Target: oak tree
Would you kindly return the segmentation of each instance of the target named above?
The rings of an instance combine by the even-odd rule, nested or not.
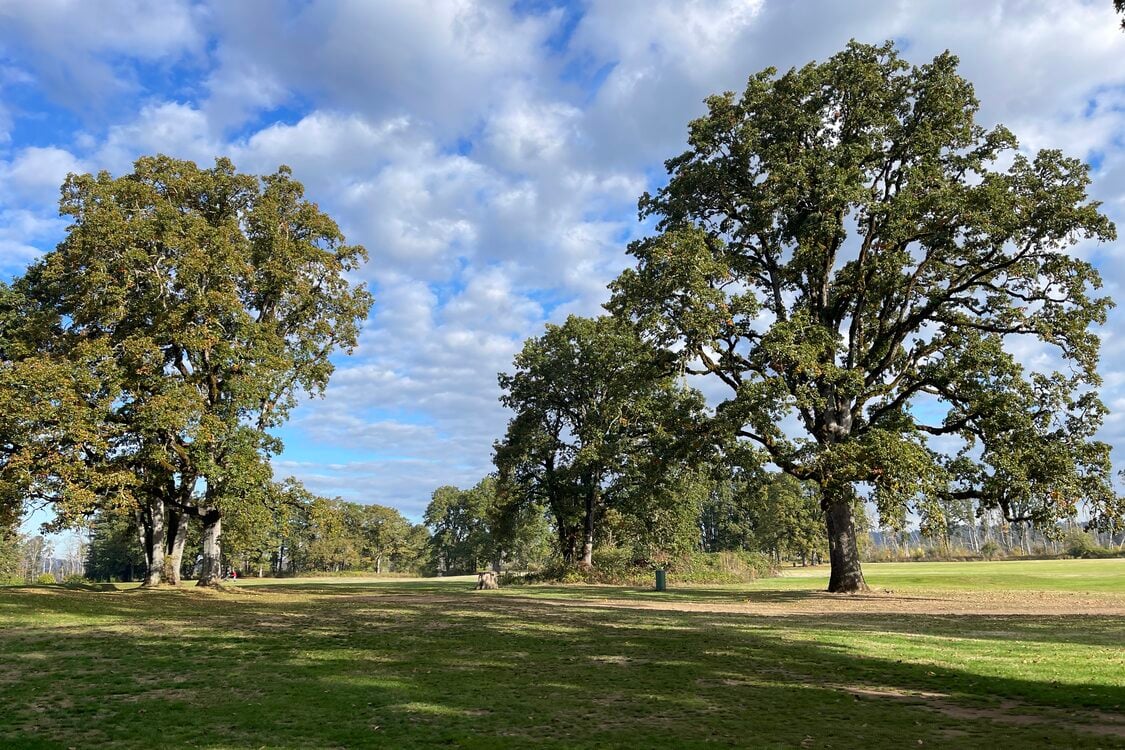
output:
[[[515,374],[500,374],[501,401],[515,412],[503,440],[496,444],[495,459],[504,488],[515,500],[546,506],[553,517],[560,554],[565,562],[591,565],[598,522],[608,508],[626,501],[636,510],[646,500],[657,501],[668,496],[665,490],[682,477],[702,406],[702,396],[679,383],[669,359],[637,337],[631,326],[608,315],[593,319],[571,316],[561,325],[549,324],[542,336],[529,339],[515,359]]]
[[[136,478],[132,487],[154,570],[164,552],[174,558],[182,548],[183,517],[195,517],[203,525],[202,585],[219,580],[222,517],[234,505],[253,502],[271,480],[268,459],[282,446],[271,430],[283,423],[300,397],[322,393],[334,368],[330,354],[354,347],[372,299],[364,287],[349,278],[367,256],[363,247],[348,244],[334,221],[308,200],[287,167],[262,177],[237,173],[231,161],[218,158],[211,169],[163,156],[140,158],[129,175],[69,175],[62,189],[60,212],[72,220],[64,241],[37,261],[16,285],[52,326],[41,351],[73,362],[82,357],[107,373],[99,388],[110,398],[111,413],[99,423],[115,426],[107,462],[88,461],[89,466],[129,472]]]
[[[728,396],[715,410],[716,423],[755,447],[781,471],[819,485],[832,565],[829,591],[864,590],[852,512],[857,492],[867,490],[883,516],[938,512],[934,500],[944,493],[975,498],[982,507],[1048,524],[1086,502],[1093,518],[1108,522],[1124,510],[1109,484],[1108,446],[1092,438],[1105,412],[1096,395],[1099,340],[1092,327],[1104,322],[1112,301],[1093,292],[1102,285],[1095,267],[1068,249],[1081,239],[1112,241],[1116,229],[1087,196],[1088,167],[1054,149],[1027,154],[1004,126],[985,128],[974,120],[979,105],[970,83],[957,74],[957,58],[947,52],[918,67],[903,61],[891,43],[876,47],[853,42],[835,57],[778,75],[772,67],[751,77],[742,95],[727,93],[707,99],[707,113],[689,125],[688,150],[667,162],[668,185],[640,199],[641,217],[654,219],[657,233],[628,247],[637,264],[615,280],[612,310],[636,324],[649,341],[682,358],[688,370],[726,384]],[[1030,370],[1008,344],[1017,338],[1054,352],[1053,366]]]

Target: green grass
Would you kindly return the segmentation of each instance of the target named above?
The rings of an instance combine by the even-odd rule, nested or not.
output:
[[[897,594],[843,599],[822,594],[824,570],[801,570],[750,585],[670,589],[666,594],[620,587],[510,587],[497,592],[472,592],[469,579],[244,581],[235,591],[77,591],[54,587],[0,588],[0,748],[201,747],[213,748],[432,747],[500,748],[651,747],[1125,747],[1125,645],[1125,560],[912,564],[867,565],[869,583]],[[949,614],[948,605],[966,597],[984,606],[995,597],[994,613]],[[1025,597],[1058,610],[1047,614],[1014,614]]]
[[[1125,558],[1110,559],[1040,560],[958,563],[886,563],[865,566],[871,572],[867,577],[870,585],[902,590],[921,590],[948,589],[998,591],[1026,590],[1080,592],[1112,592],[1125,594]]]

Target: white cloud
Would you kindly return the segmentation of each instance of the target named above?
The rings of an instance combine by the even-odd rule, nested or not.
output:
[[[209,164],[215,155],[229,154],[241,170],[262,173],[288,163],[316,201],[372,254],[362,276],[373,285],[377,303],[354,358],[342,360],[325,398],[299,407],[291,425],[303,437],[278,465],[279,473],[296,472],[320,492],[395,504],[418,513],[434,486],[448,482],[470,484],[489,468],[491,441],[501,435],[507,416],[497,402],[496,371],[507,369],[524,338],[570,313],[599,314],[607,282],[629,263],[622,245],[645,231],[636,221],[636,198],[663,180],[662,160],[682,151],[688,122],[703,112],[706,95],[744,87],[747,76],[769,65],[785,68],[827,58],[852,38],[869,43],[896,38],[907,60],[921,64],[948,47],[959,55],[982,103],[982,123],[1005,122],[1029,148],[1059,147],[1075,155],[1100,157],[1093,192],[1117,220],[1125,218],[1124,38],[1106,0],[1058,3],[909,1],[658,0],[589,2],[563,49],[564,11],[516,12],[509,4],[399,0],[376,2],[316,0],[283,7],[269,1],[195,4],[123,2],[0,4],[0,85],[7,90],[34,88],[82,115],[102,111],[105,96],[126,102],[109,122],[54,142],[12,143],[0,163],[0,263],[11,270],[57,239],[62,224],[52,212],[60,176],[73,169],[125,171],[140,154],[161,152]],[[1125,409],[1125,345],[1107,335],[1104,362],[1107,401]],[[1111,294],[1125,288],[1117,245],[1080,249],[1102,264]],[[0,133],[19,133],[19,107],[0,107]],[[1020,357],[1040,368],[1054,361],[1040,347],[1021,345]],[[308,442],[340,451],[345,459],[310,458],[299,445]],[[1125,422],[1115,416],[1105,434],[1125,437]],[[1120,327],[1125,312],[1117,310],[1108,328]]]
[[[136,157],[159,153],[178,158],[195,160],[202,165],[209,165],[216,156],[223,155],[226,147],[213,137],[210,126],[202,112],[190,104],[179,102],[154,102],[143,105],[134,121],[111,126],[104,141],[90,159],[98,169],[107,169],[116,174],[128,173]]]
[[[137,90],[141,86],[134,69],[136,62],[154,63],[175,61],[185,56],[201,54],[205,43],[203,9],[186,0],[117,0],[101,3],[91,3],[80,0],[38,0],[32,3],[0,2],[0,49],[8,55],[18,55],[24,67],[38,80],[45,94],[64,106],[80,111],[100,108],[100,99]]]
[[[209,88],[230,107],[239,108],[225,92],[248,89],[247,69],[268,93],[283,90],[314,95],[333,108],[361,112],[377,119],[406,113],[435,123],[444,133],[459,132],[465,123],[481,116],[511,83],[533,76],[544,67],[537,49],[553,29],[559,14],[516,18],[501,4],[456,0],[452,2],[401,0],[375,3],[316,0],[301,5],[294,17],[282,19],[272,3],[224,3],[213,9],[221,42],[217,54],[220,64],[210,77]],[[265,98],[277,101],[276,92]]]
[[[17,202],[48,207],[57,204],[60,186],[69,173],[82,173],[88,170],[75,155],[61,148],[32,146],[22,149],[8,162],[0,162],[0,199],[9,204]]]

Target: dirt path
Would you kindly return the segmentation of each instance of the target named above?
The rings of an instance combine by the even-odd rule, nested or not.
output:
[[[822,615],[854,613],[874,614],[971,615],[1084,615],[1125,616],[1125,597],[1046,592],[948,592],[924,594],[909,594],[877,591],[853,595],[835,595],[824,592],[799,591],[795,592],[753,592],[736,601],[695,601],[605,598],[557,599],[525,597],[517,598],[558,606],[577,605],[693,612],[744,613],[762,616]]]
[[[528,595],[518,593],[522,588],[510,588],[499,592],[466,592],[491,599],[490,603],[510,603],[551,607],[602,608],[712,613],[743,613],[758,616],[830,615],[837,614],[936,615],[977,615],[982,616],[1027,615],[1057,616],[1078,615],[1125,617],[1125,596],[1029,591],[1011,592],[944,591],[923,594],[879,591],[850,595],[836,595],[818,591],[755,591],[714,600],[659,599],[654,597],[622,598],[618,589],[607,590],[605,598],[590,593],[587,586],[580,596],[554,596],[527,586]],[[356,598],[384,602],[465,605],[465,598],[456,595],[429,593],[400,594],[396,592],[383,595],[362,595]]]

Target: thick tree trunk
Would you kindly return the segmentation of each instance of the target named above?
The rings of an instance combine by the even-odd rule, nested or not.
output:
[[[182,558],[186,539],[189,518],[185,513],[172,511],[168,515],[167,551],[163,561],[164,565],[164,581],[173,585],[179,585],[181,581]]]
[[[142,586],[157,586],[164,582],[164,555],[166,539],[165,529],[164,506],[163,500],[158,498],[150,498],[145,507],[138,508],[137,515],[141,541],[146,563],[146,571]]]
[[[556,516],[557,533],[564,564],[569,566],[575,562],[577,554],[577,530],[573,527],[568,526],[563,518]]]
[[[828,591],[834,593],[853,593],[868,590],[862,573],[858,550],[852,506],[853,493],[850,487],[822,487],[823,498],[822,503],[825,514],[829,544],[831,570]]]
[[[202,566],[197,586],[218,586],[221,582],[221,550],[220,546],[221,528],[221,514],[216,510],[209,510],[199,515],[203,526],[202,533]]]
[[[145,575],[143,579],[147,577],[148,570],[151,569],[152,554],[151,537],[151,525],[146,518],[144,510],[139,507],[134,507],[134,516],[136,527],[137,538],[145,560]],[[133,573],[131,563],[130,565],[129,580],[133,580]]]

